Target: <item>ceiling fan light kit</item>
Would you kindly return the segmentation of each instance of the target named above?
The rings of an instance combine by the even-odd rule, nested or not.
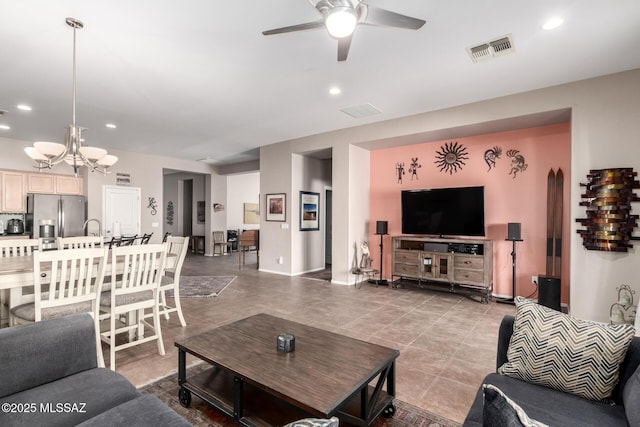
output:
[[[36,168],[40,171],[44,169],[50,169],[53,165],[64,162],[73,167],[74,173],[77,177],[80,166],[87,166],[90,171],[99,171],[106,175],[110,167],[117,162],[118,158],[112,155],[108,155],[106,150],[101,148],[82,146],[82,128],[76,125],[75,119],[76,115],[76,29],[83,29],[83,24],[80,20],[73,18],[66,18],[66,24],[73,28],[73,81],[72,124],[68,126],[65,144],[42,141],[35,142],[32,147],[26,147],[24,150],[27,155],[36,162]]]
[[[338,61],[346,61],[351,43],[353,34],[357,25],[364,24],[372,26],[378,26],[417,30],[425,24],[424,20],[404,15],[387,10],[371,6],[360,0],[319,0],[315,4],[310,0],[310,2],[322,16],[320,20],[263,31],[263,35],[270,35],[316,29],[325,27],[330,36],[338,40]]]

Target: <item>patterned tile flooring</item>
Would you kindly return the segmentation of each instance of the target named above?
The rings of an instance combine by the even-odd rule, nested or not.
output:
[[[393,289],[365,284],[360,287],[334,285],[324,281],[258,272],[254,253],[250,253],[245,266],[239,269],[237,255],[210,257],[188,254],[182,275],[238,275],[237,279],[216,298],[183,298],[182,303],[187,326],[182,328],[175,314],[168,320],[161,320],[166,356],[159,356],[155,341],[121,351],[116,356],[116,370],[138,386],[145,385],[177,369],[177,349],[173,344],[175,337],[188,336],[254,314],[263,312],[368,341],[399,349],[401,354],[396,367],[397,398],[458,422],[463,421],[483,377],[494,370],[498,325],[504,314],[515,314],[514,306],[494,303],[482,304],[459,295],[416,289]],[[189,355],[188,364],[197,363]],[[106,359],[109,352],[103,347]]]

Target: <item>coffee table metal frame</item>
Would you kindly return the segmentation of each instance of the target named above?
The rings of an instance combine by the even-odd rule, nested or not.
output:
[[[184,408],[191,404],[191,393],[197,396],[244,426],[258,426],[277,423],[272,420],[266,422],[255,409],[255,406],[271,407],[281,417],[278,421],[286,420],[282,413],[291,410],[290,421],[308,416],[328,418],[338,415],[343,425],[369,426],[380,415],[389,417],[396,413],[393,398],[395,394],[395,361],[400,351],[392,350],[391,356],[378,367],[372,369],[370,377],[353,380],[360,386],[354,386],[351,393],[329,410],[325,411],[316,408],[303,406],[296,403],[294,396],[280,396],[267,386],[237,372],[232,372],[204,355],[192,350],[185,341],[175,341],[178,351],[178,382],[180,387],[178,395],[180,403]],[[187,352],[213,366],[196,377],[187,378],[186,359]],[[317,329],[302,325],[306,328]],[[317,330],[323,333],[327,331]],[[369,385],[375,381],[375,385]]]

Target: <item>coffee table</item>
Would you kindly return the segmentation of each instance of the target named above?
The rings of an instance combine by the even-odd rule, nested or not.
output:
[[[393,397],[395,393],[395,363],[400,351],[265,314],[259,314],[189,337],[176,340],[175,344],[179,351],[178,363],[179,399],[182,406],[189,407],[192,393],[245,426],[282,425],[309,416],[327,418],[339,416],[341,425],[370,426],[379,415],[392,416],[395,412]],[[186,377],[186,353],[209,363],[212,367],[197,375]],[[276,351],[277,336],[283,332],[295,335],[295,351],[288,353]]]

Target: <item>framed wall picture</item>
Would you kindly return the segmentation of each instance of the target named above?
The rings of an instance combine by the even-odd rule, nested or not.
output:
[[[266,207],[267,211],[266,216],[266,221],[277,221],[282,222],[286,221],[286,193],[280,193],[276,194],[266,194]]]
[[[319,230],[319,193],[300,191],[300,231],[308,231]]]
[[[260,224],[259,209],[259,203],[244,203],[244,224]]]

